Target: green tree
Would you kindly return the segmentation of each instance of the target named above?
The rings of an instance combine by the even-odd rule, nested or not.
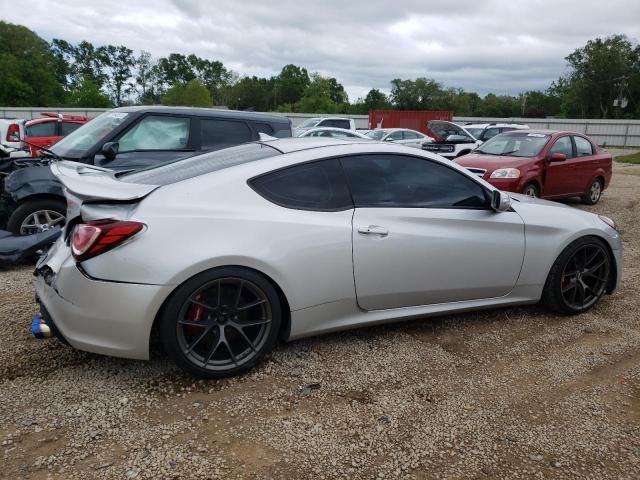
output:
[[[0,105],[7,106],[43,106],[58,105],[62,103],[64,92],[63,87],[56,73],[59,67],[57,58],[51,52],[47,43],[26,27],[0,21]]]
[[[432,79],[422,77],[412,80],[392,79],[391,97],[394,104],[397,108],[404,110],[433,110],[437,109],[437,103],[440,99],[443,92],[441,84]]]
[[[116,106],[122,106],[123,96],[129,94],[133,91],[134,86],[130,81],[136,61],[133,55],[133,51],[125,46],[106,45],[98,48],[97,53],[106,69],[106,86],[112,97]]]
[[[585,46],[577,49],[565,58],[569,68],[568,75],[552,86],[553,90],[561,93],[563,98],[562,103],[563,113],[568,116],[607,118],[614,116],[623,116],[626,111],[637,109],[635,91],[640,90],[637,83],[640,78],[640,49],[624,35],[615,35],[605,38],[598,38],[588,41]],[[629,102],[626,108],[614,108],[614,100],[620,96],[625,97]]]
[[[306,69],[292,64],[288,64],[282,68],[280,73],[275,80],[274,90],[275,104],[278,105],[284,103],[289,103],[293,104],[301,99],[306,89],[310,84],[310,78]]]
[[[274,79],[261,78],[253,76],[251,77],[242,77],[232,88],[232,101],[230,106],[241,110],[248,109],[252,109],[256,111],[269,111],[273,105]]]
[[[67,96],[66,106],[84,108],[108,108],[114,106],[108,96],[103,93],[90,77],[85,77],[78,80],[71,89]]]
[[[206,86],[199,79],[193,79],[184,86],[179,83],[174,84],[166,93],[162,98],[162,103],[166,105],[177,106],[200,107],[211,107],[213,104],[211,96]]]
[[[309,84],[306,88],[300,100],[295,105],[295,112],[312,113],[338,113],[340,110],[340,105],[333,100],[332,95],[334,93],[331,79],[324,77],[317,73],[314,73]]]

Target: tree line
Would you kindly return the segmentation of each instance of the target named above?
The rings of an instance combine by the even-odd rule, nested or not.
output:
[[[176,53],[155,59],[149,51],[136,52],[123,45],[94,45],[86,40],[74,45],[62,39],[46,41],[24,26],[0,22],[0,106],[107,107],[135,104],[153,104],[203,106],[222,105],[241,110],[322,113],[366,114],[370,109],[449,110],[460,116],[515,117],[561,116],[575,118],[640,118],[640,46],[621,34],[592,40],[567,56],[567,71],[543,91],[528,91],[515,96],[490,94],[483,96],[457,88],[448,88],[431,78],[391,79],[389,95],[373,87],[365,97],[350,101],[344,87],[336,78],[322,75],[293,64],[285,65],[278,75],[269,77],[241,76],[229,69],[220,61]]]

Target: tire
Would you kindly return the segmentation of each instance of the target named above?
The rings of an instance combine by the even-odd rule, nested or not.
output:
[[[37,232],[55,226],[64,226],[66,219],[66,205],[64,201],[53,198],[41,198],[37,199],[28,200],[18,206],[11,214],[7,223],[7,229],[15,234],[24,235]],[[33,226],[28,226],[33,220],[41,225],[33,224]],[[48,223],[46,215],[49,215],[49,220],[54,220],[53,223]]]
[[[542,303],[548,309],[558,313],[573,315],[585,312],[597,304],[605,293],[612,265],[612,259],[605,242],[595,236],[586,236],[573,242],[563,250],[553,265],[546,281],[542,296]],[[581,290],[583,302],[579,302]],[[589,260],[598,251],[598,255]],[[571,272],[576,272],[575,276]]]
[[[275,346],[282,321],[282,311],[278,294],[270,281],[255,271],[238,267],[221,267],[198,274],[177,288],[170,297],[159,319],[160,339],[167,354],[180,368],[197,377],[206,378],[221,378],[235,375],[248,371],[258,364]]]
[[[539,189],[536,184],[532,183],[528,183],[524,188],[522,192],[523,194],[531,197],[538,198],[540,197],[540,194]]]
[[[587,194],[581,197],[582,202],[587,205],[594,205],[598,203],[601,197],[602,193],[602,186],[603,188],[602,180],[598,178],[592,183]]]

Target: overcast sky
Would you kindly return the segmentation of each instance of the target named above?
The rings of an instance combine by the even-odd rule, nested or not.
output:
[[[352,101],[363,95],[372,87],[388,91],[391,78],[432,77],[447,85],[485,94],[489,92],[514,94],[531,89],[544,89],[564,71],[566,55],[595,37],[623,33],[637,41],[640,36],[640,0],[469,0],[412,1],[344,0],[279,0],[131,0],[127,2],[103,0],[0,0],[0,19],[25,25],[47,40],[61,37],[75,44],[84,39],[96,44],[123,44],[137,51],[144,48],[157,57],[176,52],[219,60],[241,75],[269,76],[278,73],[283,65],[292,63],[336,77],[346,88]]]

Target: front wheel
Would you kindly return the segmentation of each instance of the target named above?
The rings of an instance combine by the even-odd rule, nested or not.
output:
[[[197,377],[218,378],[239,374],[252,368],[275,347],[282,318],[280,302],[276,290],[266,278],[254,271],[236,267],[223,267],[204,272],[187,281],[172,294],[160,319],[160,332],[162,343],[169,357],[183,369]]]
[[[548,308],[559,313],[570,314],[577,314],[587,311],[597,303],[605,293],[611,269],[612,261],[608,250],[603,241],[596,237],[584,237],[575,241],[565,248],[552,267],[546,282],[542,297],[543,304]]]
[[[602,192],[603,187],[601,179],[596,179],[591,185],[588,193],[581,198],[583,203],[589,205],[595,205],[600,200]]]
[[[540,195],[538,188],[535,184],[531,183],[529,183],[529,184],[525,186],[522,193],[525,195],[530,196],[528,197],[538,198]]]
[[[22,235],[28,235],[40,232],[51,228],[64,226],[66,219],[66,205],[64,201],[51,198],[41,198],[26,201],[17,207],[11,214],[7,224],[7,229],[15,234]]]

